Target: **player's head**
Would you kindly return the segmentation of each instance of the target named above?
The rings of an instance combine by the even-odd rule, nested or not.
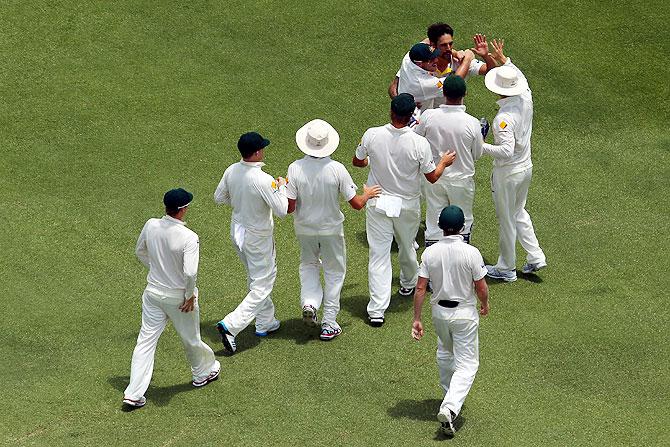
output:
[[[416,104],[413,96],[408,93],[401,93],[391,100],[391,118],[394,123],[404,125],[408,124],[416,107]]]
[[[459,76],[455,75],[449,75],[445,80],[443,86],[443,93],[445,97],[449,102],[454,103],[460,103],[466,94],[466,84],[463,78]]]
[[[427,35],[430,42],[433,47],[439,49],[444,57],[451,54],[451,51],[453,47],[453,38],[454,32],[451,26],[442,22],[430,25],[427,30]]]
[[[437,49],[433,50],[428,44],[422,43],[417,43],[409,50],[409,57],[412,62],[423,69],[429,71],[433,71],[435,67],[437,58],[440,54],[440,50]]]
[[[181,188],[168,190],[164,195],[163,200],[166,214],[172,217],[180,218],[185,214],[190,203],[193,199],[193,194]]]
[[[439,217],[438,225],[441,230],[442,228],[444,236],[459,234],[464,226],[465,220],[463,212],[461,208],[454,205],[450,205],[442,210]]]
[[[249,132],[242,135],[238,141],[237,147],[243,159],[247,159],[252,157],[256,152],[260,151],[264,148],[270,144],[270,140],[266,139],[256,132]]]

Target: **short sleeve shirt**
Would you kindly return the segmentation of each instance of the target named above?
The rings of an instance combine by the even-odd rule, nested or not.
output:
[[[342,234],[342,224],[344,220],[344,216],[340,209],[339,200],[340,195],[347,201],[351,200],[356,194],[356,187],[349,173],[342,164],[328,157],[318,158],[307,156],[292,163],[288,169],[287,197],[297,201],[294,217],[294,225],[296,234],[316,235],[325,235]]]
[[[465,243],[461,235],[452,235],[444,238],[426,249],[423,253],[418,275],[431,281],[433,292],[430,303],[435,306],[439,300],[446,300],[456,301],[466,306],[476,306],[477,299],[473,282],[483,278],[487,273],[482,256],[477,248]]]
[[[424,174],[433,172],[436,168],[428,141],[423,137],[415,133],[408,127],[399,129],[389,124],[383,126],[371,128],[366,131],[355,153],[356,157],[360,160],[365,160],[368,156],[370,168],[367,185],[379,185],[382,189],[382,193],[402,198],[404,200],[414,200],[420,197],[421,178]]]

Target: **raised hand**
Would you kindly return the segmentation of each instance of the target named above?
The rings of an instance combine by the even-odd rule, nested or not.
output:
[[[473,38],[475,45],[475,47],[471,49],[473,52],[482,58],[485,58],[489,53],[488,43],[485,35],[480,34],[476,34]]]
[[[492,53],[493,57],[499,65],[503,65],[507,59],[505,55],[503,54],[504,40],[492,39],[492,45],[494,50]]]

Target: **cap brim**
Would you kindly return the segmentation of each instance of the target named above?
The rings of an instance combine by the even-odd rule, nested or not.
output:
[[[270,146],[270,140],[268,139],[263,138],[262,144],[261,145],[261,149],[267,147],[269,144]]]
[[[327,144],[323,146],[315,146],[308,143],[307,136],[308,129],[314,120],[312,120],[300,128],[296,133],[296,144],[301,151],[307,155],[319,158],[322,158],[330,155],[338,148],[340,139],[338,132],[328,123],[324,121],[324,122],[328,127],[329,131]]]
[[[485,85],[487,89],[497,94],[505,96],[515,96],[520,94],[524,92],[528,87],[527,81],[522,77],[518,79],[518,84],[514,87],[510,88],[506,88],[499,86],[495,83],[496,70],[501,67],[496,67],[488,72],[485,76]]]

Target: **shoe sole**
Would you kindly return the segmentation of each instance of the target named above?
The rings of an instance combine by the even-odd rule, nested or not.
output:
[[[487,273],[486,276],[493,279],[501,280],[505,282],[514,282],[518,279],[517,278],[516,276],[512,278],[503,276],[492,275]]]
[[[438,413],[437,416],[438,421],[441,423],[440,432],[446,436],[451,438],[454,437],[455,433],[453,426],[453,423],[450,422],[447,416],[441,413]]]
[[[266,337],[271,334],[279,330],[280,326],[275,327],[277,328],[271,330],[265,331],[260,332],[258,331],[255,332],[255,335],[259,337]]]
[[[340,332],[332,335],[325,335],[321,334],[319,338],[324,341],[330,341],[337,337],[342,333]]]
[[[407,292],[404,292],[401,290],[398,291],[398,294],[402,296],[410,296],[414,293],[415,289],[412,289]]]
[[[193,381],[192,384],[195,387],[203,387],[212,382],[218,380],[220,374],[220,370],[218,371],[217,371],[215,376],[206,378],[205,380],[201,382],[197,382]]]
[[[545,268],[548,265],[544,265],[537,268],[526,270],[527,269],[522,269],[522,273],[527,274],[535,273],[536,272]]]
[[[302,317],[304,324],[308,326],[309,327],[316,327],[317,323],[317,318],[315,317],[315,313],[310,310],[304,310],[302,313]]]
[[[128,399],[124,399],[123,398],[122,403],[135,408],[140,408],[146,405],[146,401],[143,402],[135,401]]]
[[[227,337],[227,335],[231,335],[233,334],[229,334],[227,330],[219,323],[217,325],[217,329],[221,336],[222,343],[224,347],[224,350],[229,353],[232,354],[236,351],[236,347],[233,347]]]
[[[384,323],[384,321],[369,321],[369,324],[370,326],[378,328],[378,327],[382,327]]]

